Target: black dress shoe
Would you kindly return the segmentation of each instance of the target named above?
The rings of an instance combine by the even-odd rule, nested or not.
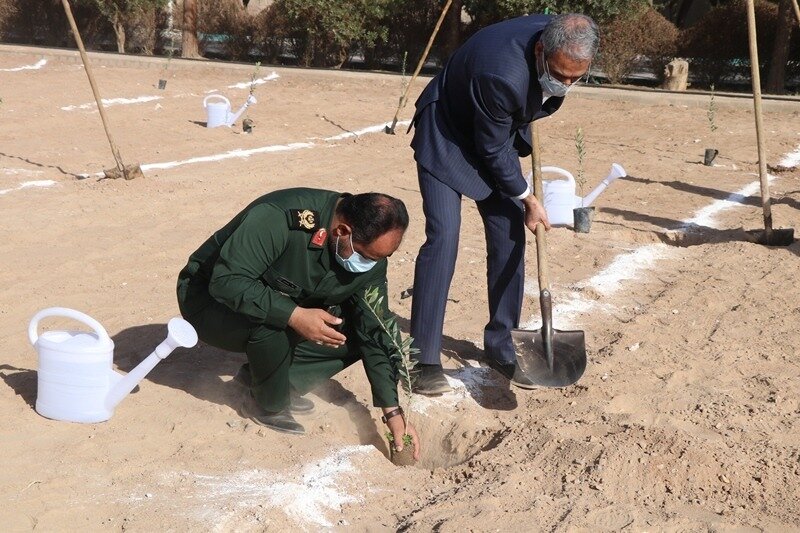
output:
[[[449,384],[440,365],[434,365],[418,364],[415,369],[417,372],[411,389],[415,393],[425,395],[438,395],[453,391]]]
[[[304,435],[305,431],[304,427],[296,421],[288,409],[282,411],[274,412],[267,411],[256,402],[256,401],[249,393],[242,406],[241,412],[242,416],[246,417],[258,424],[276,431],[291,434]]]
[[[300,414],[309,414],[314,411],[315,405],[313,401],[297,394],[293,390],[290,394],[290,404],[288,409],[291,413]],[[248,363],[244,363],[240,368],[233,379],[235,383],[244,387],[249,391],[252,381]]]
[[[501,362],[493,359],[486,361],[487,365],[510,380],[511,384],[524,389],[534,389],[538,387],[536,384],[532,382],[526,374],[524,374],[516,362],[508,363]]]

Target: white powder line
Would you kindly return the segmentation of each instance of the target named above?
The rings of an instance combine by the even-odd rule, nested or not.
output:
[[[453,391],[437,396],[425,396],[414,393],[410,405],[415,413],[426,415],[429,409],[435,406],[452,406],[468,400],[477,405],[484,389],[498,387],[497,374],[489,368],[477,366],[467,366],[454,370],[447,370],[445,376]]]
[[[795,151],[788,154],[779,162],[779,166],[788,168],[792,168],[797,167],[800,163],[800,146]]]
[[[240,149],[229,151],[224,153],[207,156],[201,156],[179,161],[168,162],[164,163],[157,163],[141,165],[142,170],[163,169],[169,169],[184,165],[219,161],[236,158],[246,158],[256,154],[289,151],[314,147],[314,143],[307,142],[305,143],[294,143],[287,145],[274,145],[245,150]],[[101,173],[94,175],[103,175]]]
[[[28,188],[39,187],[50,187],[56,184],[56,182],[52,180],[37,180],[35,181],[28,181],[21,183],[18,187],[11,189],[0,190],[0,195],[4,195],[11,192]]]
[[[191,164],[213,162],[236,158],[247,158],[253,155],[311,148],[320,145],[313,142],[302,142],[285,145],[273,145],[249,149],[239,149],[212,155],[196,157],[178,161],[147,164],[141,165],[142,170],[163,169],[169,169]],[[367,127],[356,131],[325,138],[324,141],[330,142],[371,133],[381,132],[388,123]],[[104,176],[102,172],[96,173],[86,173],[79,175],[83,178]],[[411,121],[402,121],[397,124],[409,124]]]
[[[716,222],[714,217],[718,214],[727,209],[743,205],[745,200],[760,190],[760,182],[754,182],[724,199],[715,201],[711,204],[697,211],[693,217],[687,220],[683,221],[679,231],[695,228],[700,226],[713,228]],[[768,174],[768,181],[771,183],[776,177]]]
[[[248,89],[253,86],[260,85],[265,83],[279,78],[280,76],[275,72],[273,72],[268,76],[251,81],[230,85],[226,88],[239,89]]]
[[[30,170],[18,168],[2,168],[0,171],[5,175],[21,175],[19,174],[28,175],[39,175],[45,172],[38,170]]]
[[[361,496],[348,494],[340,485],[346,478],[357,479],[357,470],[352,463],[353,457],[376,452],[373,446],[346,446],[316,462],[306,466],[298,473],[284,473],[265,470],[250,470],[218,476],[184,473],[180,475],[193,477],[203,493],[185,496],[193,502],[200,501],[202,506],[196,510],[202,519],[215,521],[219,530],[237,529],[243,525],[235,522],[227,523],[236,517],[241,518],[240,508],[272,507],[280,510],[301,526],[334,527],[327,512],[340,513],[343,505],[364,501]]]
[[[558,320],[561,327],[571,327],[577,317],[592,312],[609,312],[613,306],[586,297],[581,293],[585,288],[590,288],[604,296],[610,296],[619,291],[625,283],[637,279],[659,260],[675,254],[675,248],[662,243],[641,246],[634,250],[616,256],[609,266],[587,280],[574,285],[564,301],[555,305],[553,311],[554,326]],[[714,201],[709,205],[700,209],[689,219],[682,221],[680,233],[701,227],[716,228],[716,215],[728,209],[743,205],[745,199],[759,191],[761,182],[754,182],[723,199]],[[783,158],[780,165],[791,168],[800,164],[800,146],[798,149]],[[526,283],[525,294],[533,298],[538,297],[538,286]],[[537,327],[542,320],[535,315],[530,321],[522,325],[523,330]],[[768,174],[768,179],[771,183],[776,177]]]
[[[15,72],[29,70],[37,70],[43,68],[47,63],[47,59],[40,59],[38,62],[32,65],[27,65],[19,67],[12,68],[8,68],[0,69],[0,72]]]
[[[142,97],[130,98],[124,98],[102,99],[103,107],[106,108],[119,105],[126,105],[144,103],[164,99],[160,96],[140,96]],[[63,111],[69,111],[89,109],[93,109],[97,107],[96,102],[84,104],[60,107]]]

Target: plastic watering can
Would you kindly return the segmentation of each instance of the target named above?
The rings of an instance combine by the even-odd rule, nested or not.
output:
[[[111,417],[117,404],[130,393],[158,362],[165,358],[177,347],[193,347],[199,338],[191,324],[179,317],[172,318],[168,324],[168,336],[148,357],[126,375],[119,374],[112,368],[114,344],[101,324],[84,313],[66,308],[53,307],[40,311],[31,320],[28,330],[30,342],[37,349],[39,361],[38,370],[38,389],[35,409],[41,415],[49,419],[86,423],[106,421]],[[39,322],[45,317],[69,317],[94,329],[92,333],[78,331],[48,331],[38,335]]]
[[[232,126],[234,123],[250,105],[257,103],[256,99],[253,95],[249,95],[246,101],[236,114],[232,113],[230,101],[222,95],[218,94],[210,94],[202,101],[207,113],[207,127],[212,128],[222,126]]]
[[[573,209],[579,207],[589,207],[600,194],[617,178],[626,176],[626,172],[621,165],[614,163],[607,177],[589,194],[583,198],[575,194],[576,186],[574,176],[569,172],[559,167],[549,166],[541,167],[542,175],[548,173],[561,175],[564,179],[559,179],[547,181],[543,181],[544,205],[549,220],[552,225],[573,225]]]

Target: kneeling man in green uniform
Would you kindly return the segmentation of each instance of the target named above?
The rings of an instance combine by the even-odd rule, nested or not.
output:
[[[251,388],[242,413],[261,425],[280,431],[301,434],[305,431],[292,415],[313,410],[313,403],[302,395],[357,361],[361,360],[370,383],[374,405],[383,409],[383,419],[401,448],[403,431],[413,436],[416,456],[420,445],[414,428],[406,424],[398,402],[396,369],[390,357],[392,343],[363,299],[366,291],[377,287],[385,308],[387,299],[387,259],[399,246],[409,222],[407,210],[401,200],[380,193],[351,194],[303,188],[274,191],[255,200],[194,252],[179,275],[177,290],[181,314],[195,327],[202,341],[221,349],[246,353],[248,361],[236,378]]]

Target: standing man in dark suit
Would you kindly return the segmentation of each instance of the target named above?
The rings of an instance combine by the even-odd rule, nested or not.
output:
[[[426,240],[416,261],[410,331],[415,340],[421,371],[414,391],[423,394],[440,394],[450,390],[441,366],[440,353],[445,308],[458,250],[462,194],[475,200],[484,225],[487,248],[489,320],[484,331],[484,348],[488,362],[519,386],[531,386],[518,370],[510,332],[520,321],[524,284],[525,227],[533,232],[539,223],[550,229],[546,214],[522,174],[519,158],[532,154],[529,122],[549,116],[560,107],[568,90],[587,72],[598,47],[599,33],[596,24],[584,15],[570,14],[555,16],[524,16],[495,24],[479,31],[451,56],[440,73],[429,84],[416,102],[413,143],[426,223]]]

